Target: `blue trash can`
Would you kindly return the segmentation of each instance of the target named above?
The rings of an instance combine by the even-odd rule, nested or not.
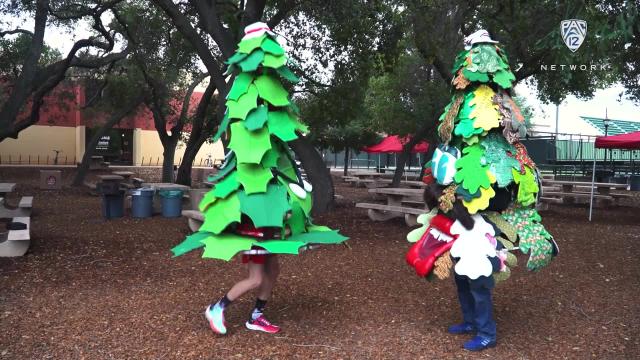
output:
[[[103,194],[102,199],[102,211],[103,217],[107,219],[118,218],[123,217],[124,213],[124,192],[125,191],[121,190],[114,194]]]
[[[162,213],[163,217],[171,218],[172,217],[177,217],[181,216],[182,206],[182,202],[183,192],[180,190],[165,190],[159,192],[161,197],[162,209]]]
[[[633,191],[640,191],[640,175],[634,175],[630,176],[630,190]]]
[[[152,216],[153,204],[153,198],[155,190],[152,188],[140,188],[131,191],[132,201],[131,215],[135,218],[147,218]]]

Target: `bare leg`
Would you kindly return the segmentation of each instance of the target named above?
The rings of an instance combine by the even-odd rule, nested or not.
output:
[[[279,275],[280,269],[277,255],[270,255],[266,258],[264,266],[265,275],[260,286],[258,290],[258,298],[265,301],[270,299],[273,287],[274,287],[276,282]]]
[[[227,298],[232,301],[236,300],[238,298],[247,292],[260,287],[267,277],[265,273],[266,264],[257,264],[250,262],[246,265],[248,265],[249,274],[248,278],[242,280],[237,283],[229,290],[227,294]]]

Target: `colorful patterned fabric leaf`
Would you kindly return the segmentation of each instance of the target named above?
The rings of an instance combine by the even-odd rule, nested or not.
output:
[[[541,219],[535,208],[527,208],[520,206],[513,206],[503,212],[502,217],[508,222],[516,228],[519,239],[519,248],[524,253],[531,253],[526,267],[530,270],[537,270],[549,263],[553,256],[553,247],[550,241],[552,237],[540,223]]]
[[[268,129],[264,128],[251,132],[250,133],[241,122],[231,123],[231,139],[228,147],[236,153],[238,163],[248,163],[259,164],[265,152],[271,148],[271,143]]]
[[[516,149],[506,141],[504,137],[497,133],[493,132],[487,135],[480,144],[484,147],[484,156],[489,166],[489,170],[496,176],[498,186],[503,188],[509,185],[513,180],[512,169],[520,170],[520,164],[516,159],[509,155],[515,153]]]
[[[489,82],[489,76],[485,73],[469,71],[468,69],[464,69],[462,72],[465,77],[471,82],[478,82],[485,83]]]
[[[502,69],[501,63],[502,63],[496,51],[495,45],[475,45],[472,51],[472,59],[473,63],[477,66],[477,71],[484,73],[493,73],[497,71]]]
[[[486,85],[480,85],[474,92],[474,97],[469,104],[474,107],[469,116],[474,119],[473,128],[482,128],[484,132],[500,126],[500,119],[499,106],[492,101],[496,93],[488,86]]]

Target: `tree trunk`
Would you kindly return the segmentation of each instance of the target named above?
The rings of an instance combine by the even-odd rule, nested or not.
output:
[[[78,168],[71,186],[82,186],[87,173],[89,169],[91,158],[95,152],[96,145],[101,137],[110,129],[123,118],[136,109],[142,102],[141,96],[137,101],[134,101],[131,105],[112,115],[107,121],[93,136],[87,145],[81,162]]]
[[[173,169],[175,157],[175,152],[178,140],[178,136],[174,138],[173,135],[170,140],[165,144],[163,142],[163,149],[164,147],[163,156],[162,178],[162,182],[169,183],[173,183],[175,179],[174,178],[174,171]]]
[[[349,154],[350,150],[347,146],[345,149],[344,158],[344,165],[343,163],[344,168],[343,172],[343,176],[348,176],[348,166]]]
[[[206,136],[202,136],[201,138],[195,139],[190,138],[186,147],[184,155],[177,174],[176,183],[188,186],[191,186],[192,180],[191,176],[192,170],[193,162],[202,145],[206,140]]]
[[[301,137],[296,140],[288,143],[299,158],[306,173],[313,187],[313,215],[321,214],[327,211],[332,207],[334,200],[334,188],[330,172],[319,153],[306,138]]]

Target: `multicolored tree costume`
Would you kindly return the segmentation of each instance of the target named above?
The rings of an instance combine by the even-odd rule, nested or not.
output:
[[[228,73],[237,74],[227,96],[225,116],[213,140],[217,141],[227,130],[230,136],[229,151],[219,173],[209,180],[218,182],[198,205],[204,216],[204,222],[199,231],[189,236],[172,250],[175,257],[204,246],[203,257],[229,260],[239,252],[256,253],[275,253],[298,254],[300,250],[315,244],[333,244],[342,242],[348,238],[326,227],[312,224],[310,214],[312,206],[311,185],[303,179],[287,143],[298,138],[298,133],[307,133],[307,127],[298,120],[298,110],[279,79],[283,78],[294,84],[299,80],[287,66],[288,58],[274,34],[262,22],[247,27],[246,33],[234,55],[228,59]]]
[[[411,232],[407,239],[418,242],[406,258],[423,276],[433,274],[443,278],[449,275],[449,270],[453,265],[448,254],[460,259],[455,266],[456,273],[474,278],[493,275],[487,257],[498,256],[501,261],[501,271],[493,273],[495,280],[504,280],[510,275],[509,266],[516,265],[516,258],[511,252],[517,247],[524,253],[530,253],[527,269],[536,270],[548,264],[558,250],[551,236],[545,229],[535,208],[539,186],[537,171],[524,146],[519,140],[526,135],[525,120],[511,95],[515,76],[510,70],[505,52],[485,34],[485,38],[467,42],[464,50],[456,58],[453,70],[453,96],[439,120],[438,134],[442,144],[436,149],[429,169],[434,181],[442,187],[442,194],[439,199],[440,216],[435,211],[418,219],[424,226]],[[467,230],[440,217],[450,213],[456,201],[460,201],[475,221],[474,230]],[[511,204],[502,212],[486,211],[498,193]],[[500,231],[496,233],[486,220],[493,223]],[[416,257],[423,260],[417,267]]]

